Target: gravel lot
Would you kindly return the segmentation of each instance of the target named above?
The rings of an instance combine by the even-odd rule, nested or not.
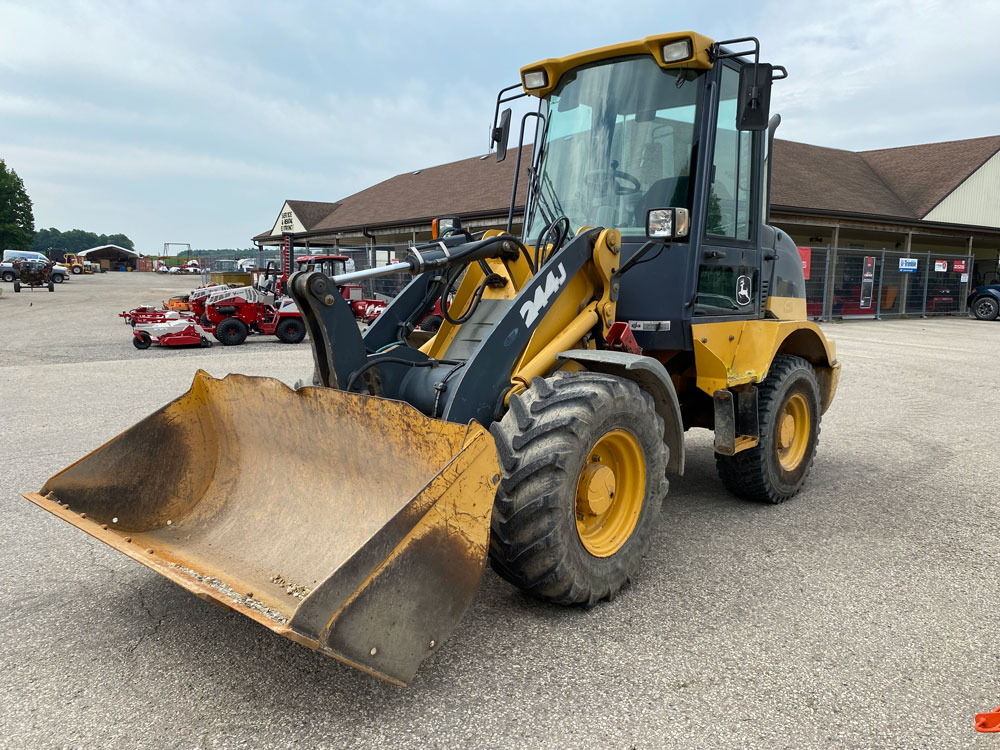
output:
[[[687,477],[674,481],[642,576],[617,599],[588,611],[555,608],[527,599],[487,570],[480,592],[457,632],[402,690],[275,636],[246,618],[211,606],[30,504],[19,495],[187,389],[194,372],[267,374],[291,383],[311,372],[311,350],[265,337],[235,348],[136,351],[117,312],[191,289],[197,279],[143,274],[108,274],[73,279],[54,291],[13,294],[10,284],[0,284],[0,373],[4,411],[0,426],[0,499],[4,516],[0,557],[0,747],[408,747],[807,748],[820,747],[941,748],[995,747],[997,739],[973,732],[973,715],[1000,705],[1000,620],[997,603],[1000,465],[996,447],[997,376],[1000,324],[949,319],[829,324],[843,363],[841,390],[824,423],[819,455],[805,493],[785,505],[761,508],[726,495],[716,477],[708,432],[690,432]]]

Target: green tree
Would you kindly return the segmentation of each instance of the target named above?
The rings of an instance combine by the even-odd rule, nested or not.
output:
[[[23,182],[17,173],[7,167],[3,159],[0,159],[0,249],[28,250],[31,246],[34,235],[34,220],[31,201],[25,190]]]
[[[58,240],[61,234],[57,229],[53,228],[43,229],[36,230],[30,250],[38,252],[46,252],[49,247],[60,247]]]
[[[117,233],[106,236],[106,244],[113,244],[130,250],[134,250],[134,243],[129,237],[121,233]]]

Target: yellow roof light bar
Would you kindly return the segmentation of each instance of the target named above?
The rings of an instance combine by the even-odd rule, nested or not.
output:
[[[714,40],[692,31],[683,31],[651,36],[642,39],[599,48],[558,58],[549,58],[521,68],[521,82],[526,93],[539,97],[544,96],[555,88],[563,74],[580,66],[604,60],[642,54],[650,54],[661,68],[682,67],[704,69],[711,69],[713,64],[708,54]]]

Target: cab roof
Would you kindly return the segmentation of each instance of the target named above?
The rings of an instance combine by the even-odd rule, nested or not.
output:
[[[661,68],[683,67],[701,69],[711,69],[713,65],[709,52],[715,41],[694,31],[682,31],[650,36],[641,39],[607,46],[556,58],[548,58],[523,67],[520,71],[522,86],[527,94],[540,97],[544,96],[555,88],[563,74],[581,66],[609,59],[644,54],[651,55]],[[663,57],[663,49],[664,45],[685,40],[690,40],[692,54],[684,59],[666,62]],[[542,70],[546,71],[546,85],[530,89],[525,83],[525,74]]]

